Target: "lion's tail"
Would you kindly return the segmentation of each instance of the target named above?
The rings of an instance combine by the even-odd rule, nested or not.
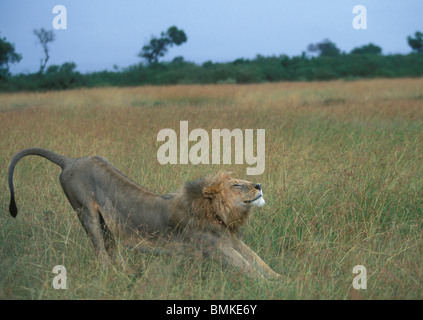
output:
[[[11,195],[9,210],[10,214],[15,218],[18,212],[17,207],[15,201],[13,181],[13,177],[14,169],[18,161],[22,158],[29,155],[35,155],[43,157],[58,165],[63,169],[71,162],[75,159],[66,157],[45,149],[39,148],[29,148],[19,151],[13,158],[10,164],[8,172],[8,182]]]

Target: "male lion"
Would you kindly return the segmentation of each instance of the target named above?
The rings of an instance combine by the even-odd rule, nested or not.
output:
[[[13,174],[15,166],[21,158],[30,155],[36,155],[46,158],[61,167],[60,182],[66,195],[93,244],[96,253],[105,265],[111,265],[109,255],[115,244],[115,237],[143,252],[171,252],[180,251],[185,252],[187,248],[200,251],[204,256],[214,258],[222,257],[224,263],[236,267],[242,272],[250,276],[263,276],[267,278],[275,278],[279,276],[254,252],[238,238],[239,229],[246,221],[252,207],[264,205],[263,195],[260,184],[255,184],[244,180],[234,179],[227,173],[220,173],[215,176],[187,182],[178,192],[160,195],[147,190],[118,171],[105,159],[97,156],[72,159],[41,148],[29,148],[21,151],[15,155],[9,167],[8,179],[11,196],[9,211],[14,218],[17,214],[13,184]]]

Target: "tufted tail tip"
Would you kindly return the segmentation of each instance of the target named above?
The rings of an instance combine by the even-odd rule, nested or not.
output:
[[[13,217],[15,218],[16,217],[18,212],[14,197],[13,195],[11,198],[11,199],[9,207],[9,211],[12,216]]]

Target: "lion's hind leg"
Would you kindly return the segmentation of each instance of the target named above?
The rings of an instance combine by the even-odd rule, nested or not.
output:
[[[96,254],[100,259],[103,265],[107,267],[111,265],[111,261],[108,253],[106,249],[106,244],[109,246],[111,241],[106,236],[107,242],[105,242],[105,233],[104,226],[102,226],[101,216],[98,210],[98,207],[95,201],[90,201],[88,204],[81,207],[76,210],[79,218],[87,234],[90,238],[93,244],[94,250]]]
[[[122,255],[122,248],[121,248],[119,239],[117,239],[106,223],[106,222],[103,217],[102,212],[98,210],[103,239],[105,248],[107,253],[111,257],[120,264],[123,268],[127,268],[127,265],[125,260]]]

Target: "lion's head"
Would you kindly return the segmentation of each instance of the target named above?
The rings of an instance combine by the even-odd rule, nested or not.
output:
[[[252,207],[256,206],[260,207],[265,204],[261,185],[244,180],[232,178],[231,174],[226,172],[221,172],[216,175],[211,177],[201,179],[186,183],[184,188],[185,198],[192,214],[203,223],[217,223],[228,229],[232,232],[237,232],[240,226],[244,224]]]

